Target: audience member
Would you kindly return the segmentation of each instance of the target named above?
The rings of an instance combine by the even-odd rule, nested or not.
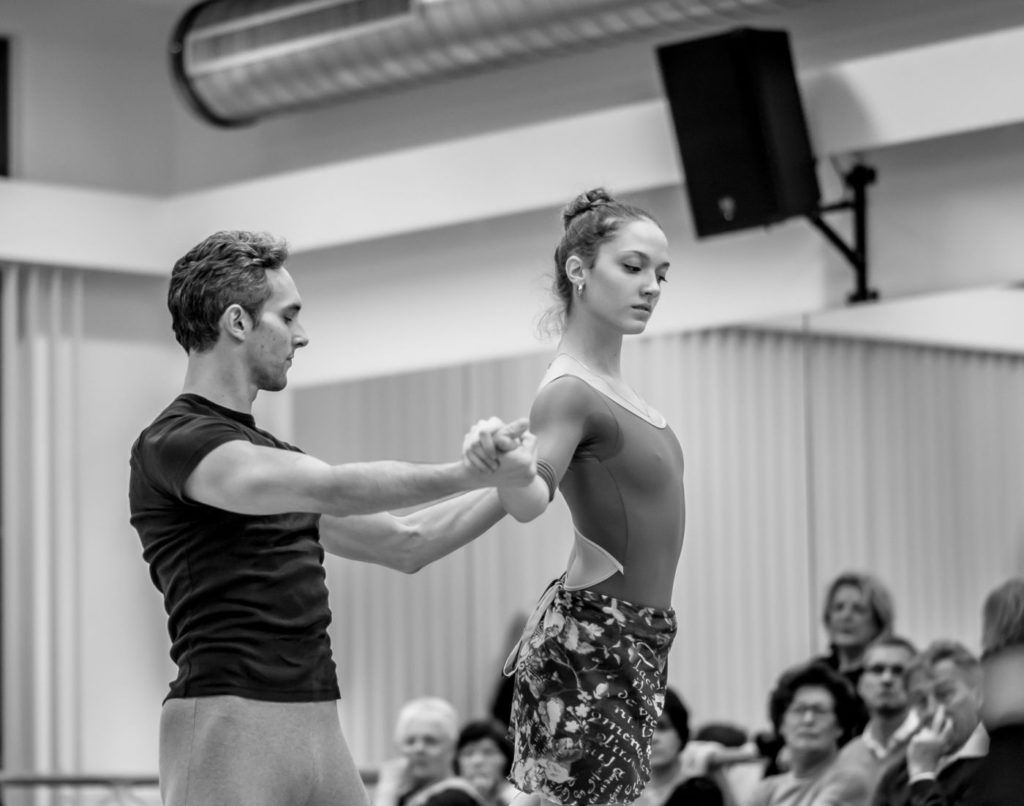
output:
[[[868,780],[862,772],[838,765],[839,748],[853,732],[858,711],[856,698],[847,681],[835,671],[822,663],[812,662],[804,667],[784,673],[772,698],[773,705],[781,708],[780,730],[789,764],[789,771],[761,779],[750,800],[750,806],[794,806],[806,804],[837,806],[866,806],[868,795]]]
[[[886,586],[871,574],[860,572],[844,572],[833,580],[827,591],[823,613],[823,621],[830,643],[830,653],[819,659],[846,677],[856,692],[863,667],[863,658],[868,646],[879,637],[891,634],[894,624],[894,610],[892,598]]]
[[[859,680],[863,667],[863,656],[868,645],[878,638],[891,633],[894,621],[894,609],[891,596],[886,586],[870,573],[848,571],[840,574],[831,581],[825,595],[822,620],[829,639],[829,654],[812,659],[833,668],[847,679],[856,695],[857,711],[853,735],[859,734],[866,726],[868,719],[867,709],[857,693]],[[781,715],[777,708],[771,708],[774,734],[763,734],[757,737],[758,747],[768,760],[765,775],[772,775],[785,770],[787,763],[784,754],[780,755],[783,742],[778,732]]]
[[[874,806],[974,806],[979,793],[979,772],[988,744],[988,736],[980,721],[981,693],[981,671],[979,661],[962,645],[953,641],[935,641],[913,660],[907,673],[907,684],[911,705],[916,710],[921,726],[908,743],[905,762],[889,767],[880,779],[874,800]]]
[[[473,786],[455,774],[455,751],[458,732],[458,715],[453,705],[440,698],[426,697],[408,701],[401,710],[396,723],[395,740],[401,756],[383,764],[374,795],[374,806],[482,806],[482,800]]]
[[[863,670],[859,681],[858,692],[869,713],[869,721],[863,732],[845,745],[840,752],[840,764],[851,766],[864,772],[873,791],[886,767],[902,761],[907,743],[919,725],[917,714],[910,706],[905,675],[918,650],[908,640],[895,636],[885,636],[872,643],[865,652]]]
[[[705,776],[691,776],[684,767],[681,755],[690,738],[688,711],[681,698],[669,687],[665,693],[664,706],[656,724],[651,749],[651,777],[633,806],[723,806],[724,801],[722,792],[715,783]]]
[[[456,769],[459,775],[475,788],[484,806],[508,806],[515,798],[517,806],[531,806],[540,802],[538,797],[522,793],[507,780],[512,765],[514,749],[507,735],[507,727],[494,720],[487,719],[468,722],[461,730],[456,744]]]
[[[989,751],[980,768],[981,792],[978,801],[979,806],[1019,806],[1024,800],[1024,688],[1024,578],[1017,577],[1009,580],[998,587],[987,596],[983,609],[982,639],[983,697],[981,717],[990,737]]]

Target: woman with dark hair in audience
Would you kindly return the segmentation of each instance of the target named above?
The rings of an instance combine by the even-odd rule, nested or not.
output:
[[[813,662],[803,667],[784,673],[771,697],[771,708],[779,712],[778,719],[789,766],[789,771],[764,778],[758,784],[750,801],[750,806],[803,806],[807,804],[827,804],[831,806],[866,806],[869,793],[868,781],[861,772],[837,764],[839,747],[851,738],[855,730],[858,706],[854,693],[846,680],[831,668],[819,662]]]
[[[493,720],[478,720],[467,723],[462,729],[456,743],[455,767],[460,777],[473,786],[485,806],[508,806],[518,792],[506,779],[512,765],[513,747],[503,728]]]
[[[634,806],[724,806],[723,793],[711,779],[703,776],[690,776],[684,768],[681,755],[690,738],[689,717],[687,708],[675,692],[670,688],[666,690],[664,708],[655,729],[651,750],[651,776],[645,788]]]

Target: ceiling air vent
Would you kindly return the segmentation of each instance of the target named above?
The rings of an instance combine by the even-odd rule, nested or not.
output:
[[[176,27],[171,42],[172,70],[191,106],[208,121],[223,127],[249,123],[266,116],[421,83],[596,47],[643,35],[708,32],[764,19],[766,14],[828,0],[206,0],[187,10]]]
[[[174,32],[171,46],[172,70],[194,109],[206,120],[224,126],[243,124],[279,109],[316,103],[345,89],[345,74],[333,75],[329,55],[343,47],[343,42],[381,25],[412,16],[412,0],[208,0],[195,5],[184,14]]]

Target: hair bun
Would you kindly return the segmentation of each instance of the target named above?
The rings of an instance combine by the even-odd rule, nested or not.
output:
[[[604,188],[596,188],[581,193],[571,202],[564,207],[562,211],[563,226],[567,229],[572,221],[576,217],[593,210],[600,206],[614,202],[612,198]]]

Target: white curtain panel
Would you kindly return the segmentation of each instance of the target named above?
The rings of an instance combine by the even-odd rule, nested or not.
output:
[[[79,463],[77,401],[82,380],[78,372],[77,352],[82,330],[83,287],[81,276],[75,272],[0,263],[0,437],[2,441],[2,523],[4,767],[14,770],[77,770],[78,711],[81,695],[77,683],[79,677],[78,566],[79,547],[77,536],[80,474],[89,470]],[[52,802],[52,794],[42,791],[34,802]],[[4,799],[30,795],[12,790]]]

